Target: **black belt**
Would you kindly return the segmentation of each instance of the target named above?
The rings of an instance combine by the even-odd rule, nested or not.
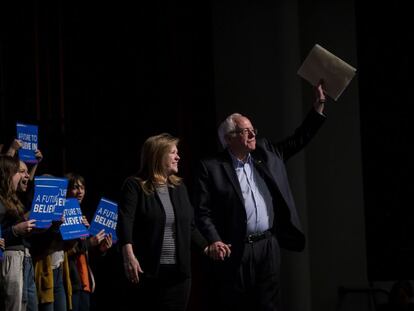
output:
[[[272,232],[270,230],[266,230],[266,231],[260,233],[256,233],[248,235],[245,239],[245,243],[252,243],[268,238],[272,236]]]

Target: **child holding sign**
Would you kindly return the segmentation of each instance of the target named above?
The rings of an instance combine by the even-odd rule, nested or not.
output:
[[[73,307],[72,311],[78,311],[80,310],[89,311],[90,307],[90,294],[93,293],[95,287],[93,274],[89,264],[89,250],[98,248],[100,252],[104,252],[112,246],[112,235],[105,235],[105,232],[102,230],[94,236],[86,239],[78,239],[74,247],[68,251],[70,274],[72,285],[72,301]],[[66,175],[68,182],[68,198],[76,198],[81,205],[85,195],[85,181],[83,177],[77,174],[71,173]],[[85,217],[83,217],[84,223],[89,228],[89,223]]]
[[[19,198],[24,205],[26,209],[30,208],[31,202],[30,202],[32,194],[28,189],[30,184],[30,188],[31,188],[34,177],[39,164],[43,158],[43,154],[38,148],[35,152],[36,161],[27,163],[21,160],[20,161],[20,167],[19,171],[22,176],[18,188],[18,194]],[[23,144],[20,140],[14,139],[9,148],[6,154],[13,157],[17,154],[18,150],[22,148]]]

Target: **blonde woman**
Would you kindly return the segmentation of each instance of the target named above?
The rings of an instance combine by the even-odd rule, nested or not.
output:
[[[177,176],[178,170],[179,156],[177,146],[179,140],[169,134],[165,133],[150,137],[144,143],[141,154],[141,168],[137,176],[127,178],[122,188],[122,194],[119,206],[118,233],[122,249],[126,277],[135,287],[134,298],[140,304],[139,308],[149,308],[153,310],[185,310],[187,306],[191,284],[190,249],[193,244],[201,252],[206,249],[207,243],[196,228],[193,221],[193,209],[185,186],[181,178]]]

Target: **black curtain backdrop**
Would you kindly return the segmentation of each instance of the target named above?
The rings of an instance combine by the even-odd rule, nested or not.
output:
[[[153,2],[141,4],[137,9],[132,5],[90,4],[58,1],[46,4],[41,1],[25,5],[11,4],[3,5],[1,12],[2,27],[1,36],[1,141],[9,144],[15,134],[16,121],[39,125],[39,146],[45,156],[39,172],[60,175],[69,171],[77,171],[85,176],[90,198],[97,192],[116,199],[122,179],[137,170],[139,149],[146,137],[163,132],[168,132],[181,138],[182,175],[187,176],[192,162],[207,151],[216,149],[216,128],[212,84],[211,10],[208,5],[183,5],[176,3]]]
[[[361,134],[366,225],[368,278],[372,281],[382,281],[404,279],[414,279],[414,211],[412,201],[414,161],[413,150],[412,127],[414,122],[412,104],[413,65],[412,67],[414,39],[412,32],[414,24],[408,5],[400,1],[369,5],[356,2],[357,14],[358,62],[360,89]]]
[[[1,30],[0,57],[0,143],[10,144],[15,134],[15,123],[20,122],[39,125],[39,149],[44,153],[44,160],[39,167],[38,174],[47,173],[59,176],[74,170],[85,177],[87,193],[84,204],[88,218],[92,216],[101,197],[117,201],[123,180],[139,169],[139,153],[141,145],[148,136],[164,132],[168,132],[182,139],[179,148],[181,159],[180,172],[191,190],[190,176],[193,166],[198,159],[217,148],[213,85],[211,8],[209,2],[192,2],[188,4],[178,1],[119,2],[115,3],[80,1],[36,1],[20,3],[10,1],[1,4],[0,15]],[[97,283],[95,302],[97,310],[126,307],[127,292],[122,282],[123,278],[122,264],[115,246],[105,257],[93,260]],[[197,299],[192,297],[192,306],[196,310]],[[196,285],[192,296],[198,295]]]

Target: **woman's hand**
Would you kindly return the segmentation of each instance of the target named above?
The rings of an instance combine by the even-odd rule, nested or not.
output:
[[[36,226],[36,220],[34,219],[32,219],[27,221],[21,222],[13,226],[12,225],[12,230],[15,235],[17,236],[21,236],[30,234]]]
[[[35,157],[38,163],[40,163],[43,159],[43,155],[42,153],[38,148],[35,152]]]
[[[123,254],[123,258],[124,270],[126,276],[128,280],[135,284],[139,283],[139,273],[144,273],[140,266],[138,260],[133,253],[132,244],[128,244],[124,245],[122,250]]]

